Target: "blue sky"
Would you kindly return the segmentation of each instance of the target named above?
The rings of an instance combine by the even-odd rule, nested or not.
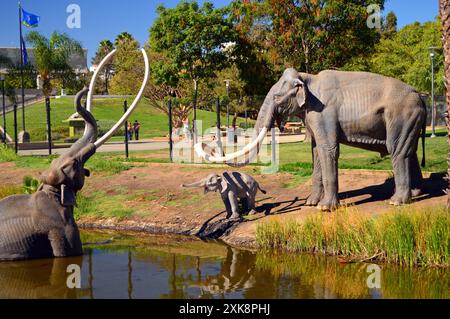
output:
[[[99,42],[104,39],[114,40],[119,33],[126,31],[130,33],[143,44],[148,40],[148,30],[156,16],[155,11],[159,3],[169,7],[175,6],[178,0],[163,1],[143,0],[22,0],[22,6],[27,11],[41,16],[41,23],[36,30],[48,35],[55,30],[66,33],[78,40],[89,50],[88,64],[97,48]],[[416,21],[422,22],[433,20],[438,14],[438,0],[386,0],[385,13],[392,10],[397,14],[399,27]],[[0,9],[0,47],[15,47],[19,46],[18,23],[18,0],[1,0]],[[81,9],[81,29],[69,29],[66,24],[66,20],[69,15],[66,11],[67,6],[73,3],[78,4]],[[228,4],[230,0],[212,0],[215,6],[219,7]],[[24,27],[25,32],[31,29]]]

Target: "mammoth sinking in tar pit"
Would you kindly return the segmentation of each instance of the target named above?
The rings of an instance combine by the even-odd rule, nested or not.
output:
[[[37,192],[31,195],[14,195],[0,201],[0,261],[11,260],[75,256],[82,254],[82,245],[79,232],[73,214],[77,192],[83,188],[85,180],[91,173],[84,166],[88,159],[95,153],[97,148],[94,143],[98,135],[96,122],[91,113],[81,106],[81,99],[89,90],[85,89],[77,94],[75,101],[76,110],[82,116],[86,123],[85,133],[68,151],[52,162],[50,169],[42,174],[42,183]]]
[[[189,188],[194,187],[204,188],[204,193],[211,192],[219,192],[226,208],[227,215],[226,217],[231,220],[239,220],[242,214],[249,213],[249,215],[256,213],[255,208],[255,201],[256,195],[259,189],[265,195],[266,191],[260,188],[259,183],[252,177],[246,174],[237,172],[225,172],[220,175],[216,174],[210,174],[205,179],[189,184],[183,184],[180,186]],[[239,208],[241,206],[241,211]]]

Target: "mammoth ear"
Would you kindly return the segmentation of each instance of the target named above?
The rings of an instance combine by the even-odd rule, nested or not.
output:
[[[52,165],[52,167],[47,171],[42,174],[42,178],[41,179],[43,183],[47,185],[56,186],[64,183],[66,179],[66,171],[67,169],[70,165],[70,161],[66,161],[62,166],[58,166],[58,167]]]
[[[69,159],[60,167],[61,173],[62,171],[63,176],[70,178],[73,177],[73,171],[76,161],[75,159]]]
[[[299,79],[295,79],[294,82],[295,87],[297,88],[296,97],[299,107],[303,107],[305,104],[307,100],[309,93],[308,89],[305,83]]]
[[[66,207],[73,206],[77,205],[76,204],[76,195],[74,191],[70,188],[63,184],[61,186],[61,204]]]
[[[304,86],[304,82],[302,82],[299,78],[295,78],[297,79],[294,79],[293,84],[295,87],[302,87]]]
[[[90,177],[90,170],[85,168],[84,169],[84,173],[86,177]]]

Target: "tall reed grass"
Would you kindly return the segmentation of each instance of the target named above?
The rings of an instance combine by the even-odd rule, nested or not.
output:
[[[289,251],[321,252],[327,254],[344,256],[361,260],[368,259],[407,265],[425,265],[450,266],[449,259],[449,240],[450,220],[449,215],[444,207],[432,207],[424,209],[415,209],[411,207],[400,208],[387,213],[372,217],[361,213],[353,208],[344,207],[331,214],[323,213],[308,217],[303,221],[288,220],[284,221],[277,220],[259,224],[257,228],[256,239],[259,246],[268,249],[283,249]]]

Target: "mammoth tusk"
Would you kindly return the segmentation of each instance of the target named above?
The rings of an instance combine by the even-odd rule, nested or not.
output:
[[[104,144],[126,121],[137,106],[142,97],[144,90],[149,78],[150,71],[148,58],[147,54],[144,49],[141,49],[144,59],[145,69],[145,73],[143,82],[139,91],[135,99],[127,111],[121,118],[108,132],[95,142],[95,145],[97,148]],[[116,52],[116,49],[112,50],[102,61],[95,72],[91,80],[89,88],[89,92],[87,98],[87,107],[86,107],[89,112],[92,112],[92,98],[95,85],[98,76],[105,65],[111,60],[113,56]]]
[[[249,144],[245,146],[242,150],[223,156],[216,157],[208,154],[204,151],[202,142],[195,145],[195,150],[198,156],[210,162],[221,163],[225,163],[233,160],[240,157],[244,156],[250,152],[262,142],[267,132],[267,127],[263,127],[263,128],[255,140],[254,140]]]

